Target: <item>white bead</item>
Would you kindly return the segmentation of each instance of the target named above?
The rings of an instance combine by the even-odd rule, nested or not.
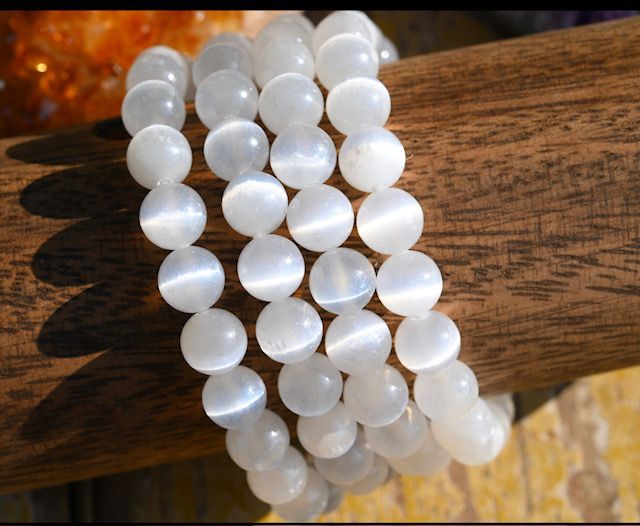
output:
[[[256,338],[262,351],[273,360],[283,364],[301,362],[314,353],[319,346],[322,339],[323,329],[322,320],[313,306],[300,298],[290,297],[267,304],[260,313],[256,322]]]
[[[405,318],[397,328],[394,341],[396,354],[401,363],[408,369],[417,374],[435,370],[443,367],[456,360],[460,350],[460,333],[454,322],[446,315],[437,311],[430,311],[424,318]]]
[[[260,471],[247,471],[247,481],[251,490],[258,499],[273,505],[285,504],[292,501],[302,493],[307,483],[309,470],[304,458],[298,450],[290,446],[281,460],[269,469]]]
[[[478,398],[468,412],[462,416],[454,420],[440,420],[431,422],[431,428],[436,439],[441,445],[450,451],[475,450],[480,450],[490,442],[492,435],[492,427],[494,423],[493,415],[489,407],[482,398]]]
[[[358,17],[367,27],[369,31],[371,37],[371,41],[375,49],[376,49],[378,52],[381,46],[381,42],[384,37],[384,35],[376,23],[371,20],[371,19],[365,12],[357,10],[345,10],[344,12],[351,14]]]
[[[372,374],[383,366],[390,353],[392,345],[392,339],[390,331],[386,323],[380,316],[368,310],[360,310],[352,314],[338,316],[332,321],[327,329],[325,340],[325,348],[328,359],[341,371],[351,375],[364,376]]]
[[[314,78],[315,69],[313,56],[307,46],[295,38],[287,37],[276,37],[268,41],[258,52],[256,56],[255,75],[256,82],[262,90],[270,80],[284,73],[299,73],[311,79]]]
[[[513,422],[515,415],[515,407],[513,397],[511,393],[505,393],[497,395],[485,396],[483,397],[485,400],[492,408],[497,407],[501,408],[506,415],[510,422]]]
[[[277,384],[279,395],[284,405],[297,415],[310,417],[322,415],[330,411],[337,403],[342,393],[343,383],[341,374],[329,361],[324,354],[314,353],[304,361],[291,364],[285,364],[280,371]]]
[[[178,183],[184,180],[188,175],[192,165],[192,151],[188,141],[181,132],[169,126],[157,124],[149,126],[136,133],[128,145],[126,156],[127,167],[134,180],[144,187],[150,189],[162,182]]]
[[[378,187],[390,187],[400,178],[404,169],[406,156],[404,148],[398,139],[392,132],[380,127],[375,127],[360,131],[348,136],[343,143],[339,153],[338,160],[341,173],[345,180],[356,189],[366,192],[372,192]]]
[[[188,81],[184,67],[184,61],[179,62],[174,58],[166,54],[158,53],[151,53],[147,52],[138,56],[135,60],[127,73],[126,80],[126,86],[127,92],[136,85],[147,80],[162,80],[167,82],[174,86],[179,95],[183,98],[185,97]]]
[[[284,73],[273,78],[265,85],[259,96],[258,106],[260,118],[265,126],[274,134],[280,134],[289,124],[304,124],[315,126],[320,122],[324,111],[324,102],[322,94],[317,85],[310,78],[298,73]]]
[[[280,16],[275,18],[261,28],[257,34],[252,47],[253,56],[257,58],[264,47],[272,40],[278,38],[289,38],[298,42],[308,48],[310,48],[310,39],[308,30],[297,20],[291,20]]]
[[[300,251],[296,245],[288,239],[277,235],[269,234],[252,239],[244,248],[238,259],[237,268],[239,280],[246,291],[254,297],[263,301],[277,301],[285,298],[293,294],[301,284],[305,271],[304,260]]]
[[[358,432],[357,437],[354,443],[348,451],[339,457],[327,459],[314,457],[314,464],[319,474],[327,481],[339,485],[348,485],[356,482],[365,476],[370,470],[373,465],[375,455],[368,447],[361,432]]]
[[[352,314],[366,306],[372,297],[375,289],[375,272],[373,267],[366,257],[356,250],[340,247],[324,253],[314,262],[309,275],[309,286],[312,297],[323,309],[336,314]]]
[[[300,25],[304,28],[308,35],[312,34],[314,30],[314,25],[312,21],[308,18],[302,14],[298,13],[285,13],[280,15],[275,19],[294,22]]]
[[[253,171],[247,171],[236,177],[228,184],[223,194],[221,204],[223,214],[229,226],[242,235],[252,237],[270,233],[279,227],[287,215],[288,197],[283,185],[273,176],[263,172]]]
[[[350,200],[339,190],[332,186],[323,184],[310,186],[301,190],[294,196],[289,204],[286,216],[288,228],[292,238],[301,246],[311,251],[322,252],[338,247],[348,238],[353,228],[354,214]]]
[[[144,128],[153,124],[164,124],[179,130],[183,127],[186,117],[186,111],[184,101],[175,88],[167,82],[159,80],[148,80],[138,84],[126,93],[121,108],[121,115],[124,126],[128,133],[133,136]]]
[[[253,52],[252,51],[252,43],[251,39],[240,33],[234,32],[223,32],[213,37],[210,41],[205,44],[205,49],[209,45],[215,43],[225,43],[234,44],[237,46],[242,48],[249,53]]]
[[[389,465],[383,458],[378,455],[375,455],[373,465],[367,474],[357,482],[344,486],[345,491],[350,494],[361,495],[369,494],[377,488],[383,485],[387,479],[389,472]]]
[[[251,426],[262,414],[266,405],[266,387],[260,376],[253,370],[241,365],[222,375],[210,376],[205,383],[202,394],[202,402],[207,416],[215,423],[221,427],[228,429],[241,429]]]
[[[395,45],[391,40],[386,37],[383,37],[380,48],[379,53],[380,65],[391,63],[395,62],[399,60],[399,54],[397,49]]]
[[[428,429],[427,421],[414,402],[409,399],[405,411],[398,419],[387,425],[379,427],[364,426],[364,434],[368,444],[378,454],[389,459],[403,458],[413,454],[421,447]]]
[[[299,189],[325,182],[331,175],[336,165],[336,152],[334,144],[330,136],[319,127],[299,124],[292,124],[283,130],[272,143],[270,158],[270,163],[276,177],[284,184],[292,188]]]
[[[258,92],[250,78],[240,71],[228,70],[220,70],[207,76],[198,86],[195,98],[195,108],[198,116],[204,125],[211,129],[224,120],[233,117],[244,119],[251,121],[255,119],[258,109]]]
[[[238,45],[226,42],[216,42],[205,47],[205,48],[196,59],[194,63],[192,73],[194,84],[198,87],[203,80],[212,73],[222,70],[235,70],[241,72],[251,79],[254,73],[253,62],[250,53]]]
[[[190,72],[189,61],[187,56],[168,46],[160,45],[156,45],[145,49],[139,54],[137,58],[141,57],[148,54],[157,54],[167,56],[171,58],[178,63],[185,73]]]
[[[341,487],[327,481],[327,485],[329,489],[329,498],[326,506],[324,510],[323,514],[327,514],[332,512],[338,509],[342,503],[344,499],[345,493]]]
[[[165,258],[158,271],[158,286],[163,299],[172,307],[182,312],[191,313],[201,312],[211,307],[220,297],[224,288],[225,278],[224,270],[217,257],[207,250],[196,246],[190,246],[173,251]]]
[[[282,418],[272,411],[265,409],[259,418],[250,426],[245,429],[231,429],[226,432],[226,448],[231,459],[240,467],[245,470],[265,470],[271,468],[281,460],[287,451],[290,443],[290,436],[287,425]]]
[[[403,414],[408,404],[408,386],[401,373],[391,365],[385,365],[374,374],[365,377],[355,376],[349,376],[344,385],[343,401],[350,414],[361,424],[374,427],[384,426],[391,423]]]
[[[229,371],[241,362],[247,350],[247,335],[243,324],[235,315],[225,310],[216,308],[193,314],[185,324],[180,335],[180,347],[186,362],[194,369],[204,374],[211,375],[223,374]]]
[[[356,439],[358,427],[356,422],[347,411],[342,402],[337,402],[334,408],[322,415],[313,417],[299,416],[297,423],[297,435],[303,447],[314,456],[320,458],[336,458],[346,453],[352,446]]]
[[[391,468],[399,474],[407,476],[432,476],[446,469],[450,463],[451,459],[451,455],[435,439],[431,430],[427,430],[421,443],[416,452],[402,458],[396,459],[389,458],[387,460]]]
[[[372,192],[362,203],[358,211],[356,223],[358,232],[364,243],[373,250],[382,254],[396,254],[411,248],[422,235],[424,220],[422,208],[416,199],[410,193],[398,188],[385,188]]]
[[[266,134],[258,124],[249,120],[234,118],[229,118],[215,125],[207,135],[204,145],[204,155],[207,165],[216,176],[226,181],[230,181],[235,177],[246,171],[262,171],[266,165],[269,157],[269,144]]]
[[[327,483],[313,468],[308,467],[308,481],[302,493],[292,501],[284,504],[273,506],[273,511],[278,515],[287,521],[291,521],[302,522],[311,521],[319,517],[324,511],[327,505],[329,498],[329,491]]]
[[[139,221],[143,232],[150,241],[161,248],[172,250],[188,246],[197,240],[203,232],[206,225],[207,215],[206,207],[202,199],[196,191],[182,183],[168,183],[157,186],[148,193],[140,206]]]
[[[344,11],[335,11],[324,18],[316,27],[313,34],[312,43],[313,52],[316,56],[319,49],[326,41],[335,36],[341,34],[353,34],[364,38],[371,41],[371,36],[369,30],[364,22],[360,20],[358,16]]]
[[[387,121],[390,113],[391,105],[389,92],[382,82],[374,78],[364,77],[354,77],[346,80],[336,85],[328,94],[326,104],[327,115],[332,125],[342,134],[349,135],[373,127],[382,127]]]
[[[316,73],[319,80],[326,89],[330,90],[345,80],[356,77],[377,77],[379,65],[379,59],[376,51],[369,40],[353,34],[341,34],[332,37],[321,45],[316,55]]]

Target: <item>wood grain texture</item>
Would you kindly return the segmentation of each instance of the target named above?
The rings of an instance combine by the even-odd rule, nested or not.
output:
[[[388,127],[402,139],[408,154],[407,170],[399,185],[419,197],[425,212],[425,234],[418,248],[430,254],[442,267],[446,289],[438,308],[458,322],[463,338],[462,358],[476,370],[483,392],[518,390],[552,384],[582,375],[640,363],[640,175],[640,55],[640,20],[631,19],[402,60],[380,72],[392,95],[393,108]],[[203,416],[199,395],[204,378],[187,367],[178,349],[178,335],[187,316],[171,310],[157,294],[155,275],[165,253],[145,240],[137,224],[137,210],[145,192],[130,179],[123,159],[128,139],[118,119],[47,135],[0,140],[0,226],[0,277],[2,344],[0,350],[0,490],[5,492],[43,486],[220,451],[224,433]],[[194,168],[187,181],[204,197],[210,217],[201,244],[218,254],[227,272],[227,285],[219,306],[232,310],[247,324],[251,343],[245,362],[260,372],[268,385],[270,406],[292,422],[291,416],[277,404],[275,381],[279,366],[262,356],[254,341],[254,322],[262,305],[239,288],[234,265],[245,239],[231,231],[219,213],[224,183],[211,177],[201,154],[206,131],[191,112],[184,130],[194,149]],[[349,190],[336,173],[330,180],[359,205],[363,194]],[[383,258],[363,250],[377,268]],[[363,249],[354,233],[346,246]],[[394,331],[399,319],[383,314]],[[308,298],[306,279],[297,294]],[[374,299],[371,308],[382,313],[381,305]],[[304,253],[309,267],[316,255]]]

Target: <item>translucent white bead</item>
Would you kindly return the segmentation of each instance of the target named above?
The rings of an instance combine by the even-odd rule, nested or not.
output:
[[[331,175],[336,165],[336,152],[334,144],[329,135],[317,126],[293,124],[283,130],[272,143],[270,158],[270,163],[274,173],[283,184],[292,188],[299,189],[325,182]]]
[[[344,499],[345,493],[341,487],[327,481],[327,485],[329,489],[329,498],[323,514],[327,514],[332,512],[338,509],[342,503]]]
[[[271,39],[260,48],[256,56],[255,73],[255,81],[262,90],[270,80],[284,73],[299,73],[313,80],[315,71],[314,60],[310,50],[305,44],[294,38],[288,37],[278,37]]]
[[[436,441],[432,432],[428,429],[417,451],[410,455],[397,459],[388,458],[387,461],[392,469],[401,475],[410,476],[432,476],[446,469],[450,463],[451,457],[447,450]]]
[[[299,416],[297,423],[297,436],[304,448],[313,455],[320,458],[336,458],[346,453],[353,445],[356,439],[358,428],[356,422],[347,411],[342,402],[338,402],[333,409],[323,415],[312,417]]]
[[[358,232],[364,243],[370,248],[382,254],[397,254],[411,248],[421,236],[424,224],[424,217],[422,208],[416,199],[409,193],[399,188],[385,188],[372,192],[362,203],[358,211],[356,223]]]
[[[372,297],[375,289],[375,272],[373,267],[366,257],[356,250],[341,247],[326,252],[318,257],[311,269],[309,276],[309,286],[312,297],[323,309],[336,314],[352,314],[366,306]]]
[[[354,34],[342,34],[332,37],[321,45],[316,55],[316,73],[319,80],[326,89],[330,90],[343,81],[355,77],[377,77],[379,66],[378,54],[369,40]]]
[[[489,407],[482,398],[478,398],[469,411],[462,416],[454,420],[440,420],[431,422],[431,428],[436,439],[441,445],[450,451],[475,450],[479,450],[485,446],[490,442],[492,434],[492,428],[494,421],[493,415]]]
[[[238,45],[227,42],[217,42],[207,46],[196,59],[194,63],[192,73],[194,84],[198,87],[203,80],[212,73],[222,70],[235,70],[244,73],[247,77],[251,78],[254,72],[253,63],[250,53]]]
[[[371,192],[378,187],[390,187],[400,178],[404,169],[406,156],[404,148],[398,139],[392,132],[380,127],[375,127],[360,131],[348,136],[343,143],[339,153],[338,160],[341,173],[345,180],[353,187],[364,192]]]
[[[288,228],[292,238],[301,246],[311,251],[322,252],[338,247],[348,238],[353,228],[354,214],[350,200],[339,190],[332,186],[323,184],[310,186],[301,190],[294,196],[289,204],[286,216]]]
[[[292,20],[280,16],[275,18],[261,28],[257,34],[252,46],[253,52],[253,56],[257,58],[264,47],[272,40],[278,38],[289,38],[298,42],[308,48],[310,48],[310,38],[308,30],[297,20]]]
[[[293,294],[301,284],[305,272],[304,260],[300,251],[296,245],[288,239],[277,235],[269,234],[252,239],[244,248],[238,259],[237,268],[239,280],[247,292],[256,298],[267,302],[281,300]]]
[[[140,55],[136,58],[128,72],[126,78],[126,87],[127,91],[131,89],[136,85],[147,80],[162,80],[167,82],[174,86],[180,96],[184,98],[186,92],[188,81],[184,67],[184,61],[179,62],[174,58],[166,54],[146,52]]]
[[[253,171],[247,171],[236,177],[228,184],[223,194],[221,205],[223,214],[228,224],[237,232],[243,235],[251,237],[270,233],[279,227],[287,215],[288,197],[283,185],[273,176],[263,172]]]
[[[234,117],[245,119],[251,121],[255,119],[258,109],[258,92],[250,78],[240,71],[228,70],[220,70],[206,77],[198,86],[195,99],[195,109],[202,123],[210,129],[227,118]]]
[[[408,386],[401,373],[391,365],[385,365],[380,370],[373,374],[365,377],[355,376],[349,376],[344,385],[343,401],[350,414],[361,424],[374,427],[384,426],[391,423],[402,415],[408,405]]]
[[[485,400],[492,408],[497,407],[501,408],[506,415],[510,422],[513,422],[515,415],[515,407],[513,397],[511,393],[505,393],[497,395],[485,396],[483,397]]]
[[[417,374],[434,370],[444,367],[456,359],[460,350],[460,333],[454,322],[444,314],[437,311],[430,311],[424,318],[405,318],[397,328],[394,340],[396,353],[401,363],[408,369]]]
[[[367,27],[369,31],[371,37],[371,41],[375,49],[379,51],[381,44],[384,35],[376,23],[372,21],[366,13],[362,11],[356,10],[345,10],[344,12],[351,14],[358,17]]]
[[[314,353],[304,361],[292,364],[285,364],[280,371],[277,386],[280,397],[284,405],[297,415],[310,417],[322,415],[330,411],[337,403],[342,393],[343,383],[341,374],[329,361],[324,354]]]
[[[320,122],[324,109],[324,102],[322,94],[317,85],[310,78],[298,73],[285,73],[270,80],[261,91],[258,103],[259,115],[264,125],[273,133],[277,135],[291,124],[304,124],[315,126]]]
[[[206,249],[195,246],[189,246],[171,252],[164,260],[158,271],[158,286],[163,299],[172,307],[182,312],[191,313],[201,312],[211,307],[220,297],[224,288],[225,278],[224,270],[218,258]]]
[[[325,339],[325,348],[327,356],[332,363],[341,371],[351,375],[364,376],[372,374],[383,366],[390,353],[392,345],[392,339],[390,331],[386,323],[380,316],[368,310],[360,310],[352,314],[338,316],[332,321],[327,329]]]
[[[386,37],[383,37],[380,48],[379,53],[380,65],[391,63],[399,60],[399,54],[397,49],[395,45],[391,40]]]
[[[273,360],[283,364],[300,362],[309,357],[319,346],[322,339],[323,325],[320,316],[311,304],[299,298],[289,297],[282,300],[270,303],[263,308],[256,321],[256,338],[262,351]]]
[[[313,53],[317,55],[319,48],[328,40],[336,35],[345,34],[353,34],[364,38],[370,41],[371,37],[369,30],[364,22],[357,16],[351,13],[340,11],[335,11],[324,18],[316,27],[313,34],[312,43]]]
[[[180,335],[180,345],[183,356],[188,364],[194,369],[204,374],[211,375],[223,374],[229,371],[241,362],[247,350],[247,335],[243,324],[235,315],[225,310],[216,308],[193,314],[185,324]]]
[[[389,472],[389,465],[383,458],[378,455],[375,455],[373,465],[367,474],[357,482],[344,486],[345,492],[357,495],[364,495],[370,493],[385,483]]]
[[[204,144],[204,156],[207,164],[214,174],[221,179],[228,181],[246,171],[262,171],[266,165],[269,157],[269,143],[266,135],[260,126],[254,122],[245,119],[231,118],[223,121],[214,126],[208,134]]]
[[[249,53],[253,52],[252,51],[252,43],[251,39],[240,33],[234,32],[223,32],[213,37],[205,46],[207,48],[209,44],[218,43],[227,43],[236,45],[242,48]]]
[[[126,93],[121,108],[121,115],[124,126],[128,133],[133,136],[144,128],[153,124],[164,124],[179,130],[183,127],[186,117],[186,112],[184,100],[173,86],[167,82],[160,80],[148,80],[138,84]]]
[[[134,135],[127,148],[126,159],[128,169],[133,178],[141,185],[146,188],[151,189],[162,182],[178,183],[184,180],[189,173],[192,163],[192,151],[188,141],[181,132],[169,126],[159,124],[146,127]]]
[[[324,511],[327,505],[329,498],[329,490],[326,481],[313,468],[308,467],[308,480],[302,493],[293,500],[287,503],[273,506],[273,511],[278,515],[287,521],[293,521],[298,522],[311,521],[319,517]]]
[[[319,474],[327,481],[339,485],[348,485],[356,482],[365,476],[370,470],[373,465],[375,456],[373,452],[367,445],[361,432],[359,432],[354,443],[348,451],[339,457],[327,459],[314,457],[314,464]]]
[[[387,425],[379,427],[364,426],[364,434],[368,444],[375,452],[384,457],[396,459],[406,457],[413,454],[421,447],[428,429],[427,421],[414,402],[409,399],[405,411],[398,419]]]
[[[271,468],[282,459],[289,447],[290,437],[287,425],[282,418],[272,411],[265,409],[259,418],[250,426],[244,429],[231,429],[226,432],[226,447],[230,457],[238,466],[245,470],[265,470]]]
[[[215,423],[221,427],[228,429],[241,429],[251,426],[262,414],[266,405],[266,390],[264,382],[256,372],[244,366],[239,365],[227,373],[222,375],[210,376],[205,383],[202,394],[202,402],[207,416]]]
[[[307,464],[299,451],[290,446],[277,464],[267,470],[255,471],[247,471],[247,481],[251,490],[258,499],[273,505],[285,504],[292,501],[302,493],[308,481],[309,471]]]
[[[171,58],[180,65],[185,73],[190,70],[188,64],[189,58],[176,50],[168,46],[160,45],[156,45],[145,49],[139,54],[137,58],[141,57],[148,54],[157,54],[167,56]]]
[[[304,28],[308,35],[312,34],[314,30],[314,25],[312,21],[308,18],[302,14],[298,13],[283,13],[276,18],[279,20],[284,20],[296,23],[300,25]]]
[[[206,225],[207,215],[206,207],[202,199],[196,191],[182,183],[168,183],[157,186],[148,193],[140,206],[139,221],[143,232],[150,241],[161,248],[172,250],[188,246],[197,240],[203,232]]]

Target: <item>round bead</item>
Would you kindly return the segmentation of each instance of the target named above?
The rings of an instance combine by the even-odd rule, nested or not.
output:
[[[140,207],[139,220],[143,232],[150,241],[161,248],[172,250],[188,246],[197,240],[203,232],[206,225],[207,215],[206,207],[202,199],[196,191],[182,183],[169,183],[157,186],[147,194]]]
[[[437,311],[430,311],[424,318],[406,318],[399,324],[395,336],[395,350],[399,360],[407,368],[416,374],[436,370],[445,366],[456,360],[460,350],[460,333],[454,322],[444,314]]]
[[[292,124],[280,133],[272,143],[270,158],[270,163],[276,177],[284,184],[292,188],[299,189],[322,183],[330,177],[336,165],[336,152],[334,144],[329,135],[317,126],[297,124]]]
[[[314,353],[319,346],[322,339],[323,329],[322,320],[313,306],[304,300],[292,297],[288,297],[282,300],[270,303],[263,308],[256,321],[256,338],[262,351],[273,360],[283,364],[301,362]]]
[[[232,369],[242,361],[247,349],[247,335],[243,324],[235,315],[225,310],[217,308],[213,308],[195,314],[186,322],[181,332],[180,343],[181,350],[186,362],[194,369],[206,375],[224,374]]]
[[[302,493],[293,500],[287,503],[273,506],[273,511],[278,515],[287,521],[304,522],[313,520],[319,517],[325,510],[329,499],[329,490],[326,481],[312,468],[308,468],[308,481]]]
[[[263,172],[249,171],[234,178],[227,186],[223,194],[221,205],[223,214],[229,226],[242,235],[252,237],[270,233],[279,227],[287,214],[288,196],[282,184],[273,176]]]
[[[312,297],[324,310],[336,314],[351,314],[363,308],[369,302],[373,295],[375,287],[375,272],[373,267],[366,257],[356,250],[340,247],[324,253],[314,262],[309,275],[309,286]]]
[[[297,436],[304,448],[315,457],[322,458],[336,458],[346,453],[352,446],[356,439],[358,427],[356,422],[347,411],[342,402],[338,402],[333,409],[323,415],[312,417],[299,416],[297,423]]]
[[[386,323],[380,316],[368,310],[361,310],[351,314],[337,316],[330,324],[326,332],[325,343],[326,354],[330,361],[341,371],[350,375],[363,376],[372,374],[382,367],[390,354],[392,345],[392,339],[390,331]]]
[[[373,250],[382,254],[397,254],[411,248],[421,236],[424,224],[424,217],[422,209],[417,200],[410,193],[398,188],[385,188],[372,192],[362,203],[358,211],[356,223],[358,232],[364,243]]]
[[[488,396],[483,397],[488,404],[494,409],[494,407],[499,407],[506,414],[509,421],[513,422],[515,415],[515,407],[513,397],[510,393],[503,393],[503,394]]]
[[[386,37],[383,37],[380,48],[379,53],[379,59],[380,65],[391,63],[399,60],[399,54],[397,49],[395,45],[391,40]]]
[[[184,60],[180,62],[167,54],[159,53],[151,53],[147,52],[140,55],[136,58],[129,70],[126,77],[126,87],[127,91],[131,89],[136,85],[147,80],[160,80],[165,81],[174,86],[181,98],[185,97],[188,82],[184,65]]]
[[[136,133],[128,145],[126,156],[126,161],[128,169],[133,178],[143,187],[151,189],[163,182],[178,183],[184,180],[188,175],[192,165],[192,151],[188,141],[181,132],[169,126],[159,124],[149,126]]]
[[[486,446],[490,441],[492,437],[492,427],[494,423],[493,415],[489,407],[482,398],[478,398],[475,402],[471,409],[462,416],[454,420],[440,420],[431,422],[431,428],[436,439],[441,445],[450,451],[475,450],[479,450]]]
[[[290,445],[279,462],[267,470],[255,471],[247,471],[247,481],[251,490],[258,499],[273,505],[285,504],[292,501],[302,493],[307,483],[309,470],[307,464],[299,451]]]
[[[252,42],[249,38],[244,35],[240,33],[234,32],[223,32],[213,37],[204,47],[208,47],[209,44],[218,43],[222,43],[233,44],[244,49],[247,53],[252,53]]]
[[[372,192],[378,187],[390,187],[400,178],[404,169],[406,156],[404,148],[398,139],[392,132],[380,127],[375,127],[360,131],[348,136],[343,143],[339,153],[338,160],[341,173],[346,181],[355,188],[364,192]]]
[[[257,54],[256,58],[255,81],[262,90],[270,80],[284,73],[299,73],[313,80],[315,71],[313,57],[310,51],[306,45],[295,38],[289,37],[275,37],[264,44]]]
[[[343,382],[341,374],[329,361],[324,354],[314,353],[304,361],[292,364],[285,364],[279,373],[277,386],[280,397],[285,406],[297,415],[310,417],[322,415],[330,411],[337,403],[342,392]]]
[[[326,89],[330,90],[345,80],[356,77],[377,77],[379,66],[378,54],[369,40],[354,34],[341,34],[332,37],[322,44],[316,55],[316,73],[319,80]]]
[[[160,80],[147,80],[138,84],[126,93],[121,108],[122,121],[127,132],[132,136],[144,128],[153,124],[164,124],[179,130],[183,127],[186,117],[186,112],[184,100],[173,86],[167,82]]]
[[[137,58],[139,58],[145,55],[150,54],[163,55],[172,58],[175,62],[179,64],[182,69],[185,73],[190,72],[189,59],[187,56],[168,46],[161,45],[152,46],[147,48],[140,53]]]
[[[314,464],[319,474],[329,482],[342,486],[354,483],[363,478],[371,469],[373,465],[375,456],[372,450],[369,449],[363,437],[362,433],[358,433],[355,442],[348,451],[339,457],[327,459],[314,457]]]
[[[158,271],[158,286],[163,299],[173,308],[182,312],[191,313],[201,312],[211,307],[220,297],[224,288],[225,278],[224,270],[218,258],[206,249],[195,246],[189,246],[171,252],[164,260]]]
[[[316,27],[313,34],[312,43],[313,53],[317,55],[319,48],[328,40],[336,35],[345,34],[351,34],[359,36],[370,41],[371,37],[369,30],[364,22],[360,20],[358,16],[344,11],[335,11],[323,19]]]
[[[382,457],[375,455],[373,465],[367,474],[362,478],[356,482],[348,485],[344,487],[346,492],[357,495],[362,495],[369,494],[377,488],[384,484],[387,479],[389,472],[389,466],[386,461]]]
[[[329,498],[326,506],[324,510],[323,514],[327,514],[332,512],[338,509],[342,503],[344,499],[345,493],[341,487],[327,481],[327,485],[329,489]]]
[[[275,18],[261,28],[257,34],[252,47],[254,57],[258,57],[262,49],[272,40],[278,38],[285,38],[292,39],[298,42],[308,48],[310,47],[310,40],[308,30],[296,20],[287,19],[280,16]]]
[[[311,251],[322,252],[338,247],[348,238],[353,228],[354,214],[350,200],[339,190],[332,186],[322,184],[308,187],[301,190],[294,196],[289,204],[286,216],[288,228],[292,238],[301,246]]]
[[[217,42],[207,46],[196,59],[193,65],[192,73],[194,83],[198,88],[202,81],[212,73],[222,70],[235,70],[242,73],[250,78],[254,75],[253,62],[250,54],[240,46],[231,43]]]
[[[240,429],[248,427],[258,420],[266,407],[266,390],[264,382],[258,374],[249,368],[240,365],[223,375],[210,376],[205,383],[202,394],[202,402],[207,416],[215,423],[221,427],[228,429]]]
[[[277,16],[277,20],[284,20],[297,23],[303,27],[308,35],[312,34],[314,30],[314,24],[310,19],[303,15],[299,13],[285,13]]]
[[[387,459],[388,463],[393,470],[402,475],[409,476],[431,476],[447,468],[451,460],[451,455],[435,439],[431,430],[427,430],[421,443],[416,452],[402,458],[397,459],[391,458]]]
[[[370,36],[373,47],[378,51],[379,51],[383,37],[385,39],[384,35],[376,23],[371,20],[371,19],[365,12],[357,10],[346,10],[342,12],[351,14],[357,17],[365,24],[369,31]]]

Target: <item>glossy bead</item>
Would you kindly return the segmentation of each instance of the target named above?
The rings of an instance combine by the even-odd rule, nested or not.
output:
[[[179,130],[183,127],[186,117],[186,112],[184,100],[173,86],[167,82],[160,80],[147,80],[138,84],[126,93],[121,108],[122,121],[127,132],[132,136],[148,126],[155,124],[164,124]]]
[[[250,53],[238,45],[226,42],[217,42],[207,46],[196,59],[194,63],[192,72],[194,84],[198,87],[202,81],[212,73],[222,70],[236,70],[251,78],[254,73],[253,62]]]
[[[386,37],[383,37],[380,48],[379,53],[379,59],[380,65],[391,63],[399,60],[399,54],[397,49],[395,45],[391,40]]]
[[[299,73],[311,79],[314,78],[315,69],[313,56],[308,48],[305,44],[294,38],[288,37],[278,37],[271,39],[260,48],[256,55],[255,74],[255,81],[262,90],[270,80],[284,73]]]
[[[326,481],[339,485],[345,485],[355,483],[366,475],[370,470],[373,465],[375,456],[373,452],[367,445],[363,437],[362,433],[359,432],[354,443],[348,451],[339,457],[327,459],[315,457],[313,461],[318,472]]]
[[[253,171],[248,171],[234,178],[227,186],[223,194],[221,204],[223,215],[229,226],[242,235],[252,237],[270,233],[279,227],[287,215],[288,197],[283,185],[273,176],[263,172]]]
[[[293,20],[280,16],[275,18],[261,28],[257,34],[252,46],[253,56],[257,58],[264,47],[272,40],[278,38],[285,38],[292,39],[298,42],[308,48],[310,47],[310,39],[308,30],[297,20]]]
[[[234,32],[223,32],[213,37],[205,46],[206,48],[209,44],[218,43],[222,43],[233,44],[243,49],[249,53],[253,52],[252,51],[252,40],[240,33]]]
[[[150,54],[163,55],[171,58],[177,63],[178,63],[185,73],[190,72],[189,62],[189,58],[187,56],[168,46],[160,45],[156,45],[145,49],[139,54],[137,58],[139,58],[145,55]]]
[[[344,499],[345,493],[343,489],[339,486],[329,482],[326,483],[329,489],[329,498],[326,506],[324,510],[323,514],[327,514],[332,512],[338,509],[342,503]]]
[[[277,235],[269,234],[252,239],[244,248],[238,259],[237,268],[239,280],[246,291],[254,297],[263,301],[276,301],[281,300],[293,294],[301,284],[305,271],[304,260],[300,251],[294,243],[288,239]]]
[[[225,310],[217,308],[213,308],[194,314],[185,324],[180,335],[180,347],[185,361],[194,369],[206,375],[224,374],[232,369],[242,361],[247,349],[247,335],[243,324],[235,315]]]
[[[363,495],[368,494],[384,484],[387,478],[389,471],[389,466],[385,459],[375,454],[373,465],[367,474],[362,478],[354,483],[344,486],[345,491],[348,493],[358,495]]]
[[[378,26],[365,12],[357,10],[346,10],[342,12],[351,14],[359,18],[366,26],[368,28],[371,39],[371,42],[373,46],[378,52],[381,47],[382,41],[385,38],[384,35]]]
[[[376,51],[369,40],[354,34],[341,34],[332,37],[322,44],[316,55],[316,73],[319,80],[326,89],[330,90],[345,80],[356,77],[377,77],[379,65],[379,59]]]
[[[364,38],[370,41],[371,36],[365,23],[354,14],[342,11],[335,11],[323,19],[316,27],[313,34],[312,43],[313,52],[317,55],[319,48],[328,40],[336,35],[345,34],[353,34]]]
[[[507,416],[510,422],[513,422],[515,417],[515,407],[512,394],[510,393],[503,393],[503,394],[488,396],[483,397],[485,400],[492,408],[497,407],[501,408],[502,410]]]
[[[446,469],[450,463],[451,457],[447,450],[440,445],[435,439],[431,430],[427,430],[421,443],[416,452],[402,458],[388,458],[387,461],[391,468],[399,474],[407,476],[432,476]]]
[[[290,22],[294,22],[302,26],[305,30],[308,35],[312,34],[314,30],[314,25],[312,21],[307,17],[302,14],[298,13],[285,13],[277,16],[277,20],[285,20]]]
[[[319,346],[323,336],[323,325],[319,314],[311,304],[299,298],[290,297],[270,303],[263,308],[256,321],[256,338],[262,351],[273,360],[283,364],[301,362],[314,353]]]
[[[163,299],[172,307],[182,312],[191,313],[201,312],[211,307],[220,297],[224,288],[225,278],[224,270],[218,258],[206,249],[195,246],[189,246],[171,252],[163,261],[158,272],[158,286]]]
[[[299,451],[290,445],[279,462],[269,469],[258,471],[247,471],[247,481],[251,490],[258,499],[273,505],[285,504],[292,501],[302,493],[307,483],[309,470],[307,464]]]
[[[478,398],[470,410],[466,412],[463,416],[453,420],[440,420],[431,422],[431,428],[436,439],[445,449],[458,451],[467,450],[479,450],[488,444],[491,439],[494,420],[493,415],[489,407],[482,398]]]
[[[315,469],[308,467],[308,480],[302,493],[292,501],[282,504],[273,506],[273,511],[278,515],[287,521],[293,521],[298,522],[311,521],[319,517],[325,511],[329,498],[329,489],[326,481],[319,475]]]
[[[131,89],[136,85],[147,80],[160,80],[165,81],[174,86],[181,98],[185,97],[188,82],[184,65],[184,60],[179,62],[174,58],[166,54],[160,53],[143,53],[136,58],[127,73],[126,80],[126,87],[127,91]]]
[[[325,340],[325,346],[327,357],[340,371],[351,375],[364,376],[372,374],[382,367],[390,354],[392,345],[392,339],[390,331],[386,323],[380,316],[368,310],[359,310],[352,314],[338,316],[332,321],[327,329]]]
[[[347,411],[342,402],[338,402],[332,409],[323,415],[312,417],[299,416],[297,423],[297,436],[304,448],[315,457],[322,458],[336,458],[346,453],[352,446],[356,439],[358,428],[356,422]]]

